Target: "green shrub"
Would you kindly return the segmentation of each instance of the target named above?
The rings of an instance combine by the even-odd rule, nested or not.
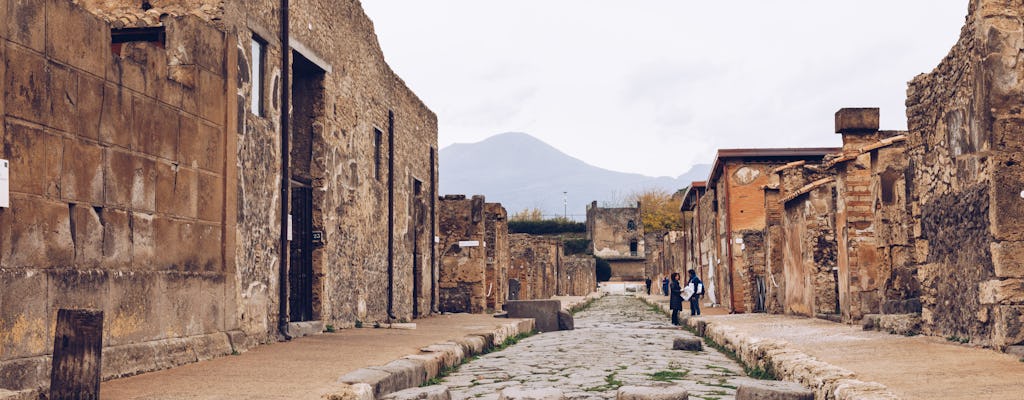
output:
[[[586,233],[586,223],[560,219],[548,219],[546,220],[509,221],[509,229],[510,233],[522,233],[539,235],[550,234],[575,233]]]
[[[568,239],[564,241],[563,250],[565,255],[588,254],[590,250],[591,241],[587,239]]]

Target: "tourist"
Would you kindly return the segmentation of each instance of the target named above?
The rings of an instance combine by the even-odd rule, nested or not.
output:
[[[688,286],[691,286],[692,290],[692,294],[689,299],[691,316],[700,315],[699,299],[704,293],[704,286],[701,280],[697,277],[696,272],[692,269],[688,270],[689,277]]]
[[[679,313],[682,309],[682,302],[680,281],[680,274],[674,271],[671,275],[670,296],[669,295],[670,303],[670,308],[672,312],[671,317],[671,321],[673,325],[679,325],[679,319],[678,317]]]
[[[669,279],[665,276],[662,280],[662,291],[663,295],[668,296],[669,294]]]
[[[651,290],[652,282],[649,276],[645,278],[646,294],[649,295],[651,294]]]

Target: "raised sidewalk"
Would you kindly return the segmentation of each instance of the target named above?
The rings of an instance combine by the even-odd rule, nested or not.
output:
[[[720,309],[706,309],[702,317],[686,319],[686,323],[700,334],[734,351],[746,364],[770,371],[783,380],[798,382],[816,391],[816,399],[996,399],[1017,400],[1024,399],[1024,363],[1018,357],[987,349],[949,342],[943,338],[924,336],[903,336],[864,330],[859,325],[849,325],[811,318],[762,314],[745,314],[723,315]],[[638,295],[646,300],[667,309],[667,299],[663,296]]]

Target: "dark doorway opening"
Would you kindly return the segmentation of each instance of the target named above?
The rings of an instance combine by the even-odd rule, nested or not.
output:
[[[324,108],[324,83],[325,71],[298,53],[292,51],[292,83],[291,87],[292,109],[290,136],[289,166],[291,193],[291,236],[288,275],[289,320],[293,322],[317,320],[320,316],[319,292],[320,280],[314,265],[313,233],[318,213],[313,193],[314,172],[313,159],[315,139],[314,124],[322,115]]]
[[[413,275],[412,296],[413,313],[414,317],[422,316],[420,304],[423,296],[423,258],[422,249],[427,246],[420,242],[426,237],[424,230],[426,217],[425,202],[423,198],[422,182],[414,178],[413,183],[412,214],[412,225],[410,229],[413,234],[413,265],[412,271]]]

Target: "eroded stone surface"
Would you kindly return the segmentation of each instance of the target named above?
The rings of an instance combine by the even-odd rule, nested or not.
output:
[[[498,399],[500,390],[516,387],[531,389],[559,388],[563,391],[566,399],[614,399],[621,386],[650,386],[660,384],[658,377],[686,387],[692,398],[715,397],[721,399],[732,399],[738,385],[752,380],[744,376],[742,367],[715,350],[693,353],[671,351],[673,339],[680,336],[693,336],[672,326],[667,316],[651,311],[649,306],[632,297],[609,295],[597,300],[588,308],[575,315],[575,330],[544,333],[524,339],[516,345],[502,351],[489,354],[467,364],[444,379],[443,384],[450,387],[453,399]]]

